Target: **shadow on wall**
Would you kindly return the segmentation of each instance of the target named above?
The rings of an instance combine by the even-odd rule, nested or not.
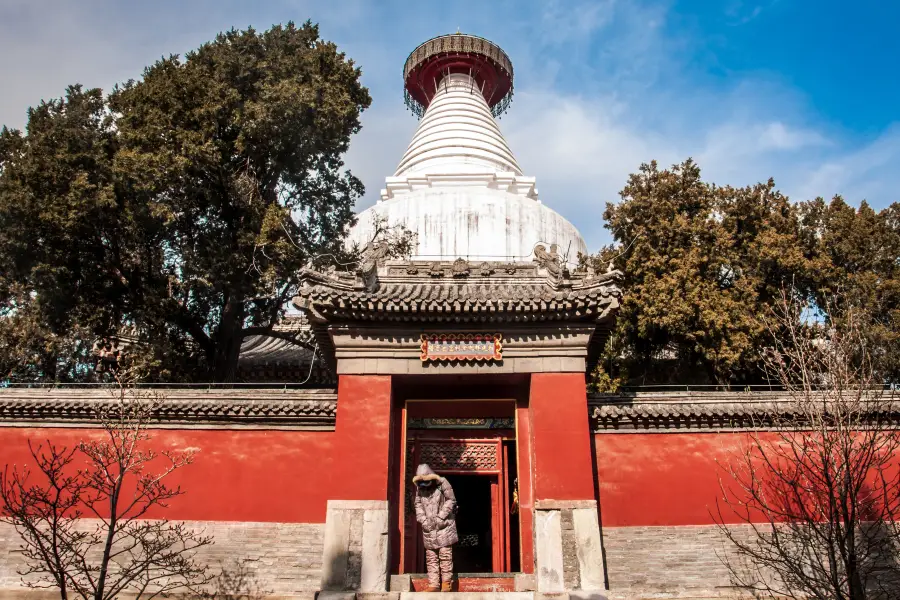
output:
[[[233,560],[222,566],[219,574],[210,586],[210,590],[199,597],[205,600],[261,600],[271,595],[273,592],[261,588],[255,570],[248,567],[247,560]]]

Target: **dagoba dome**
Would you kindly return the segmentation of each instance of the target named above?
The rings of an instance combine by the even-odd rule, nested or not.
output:
[[[452,34],[431,39],[414,50],[403,67],[407,105],[422,119],[393,176],[387,177],[379,202],[359,215],[358,224],[350,230],[349,243],[363,247],[373,238],[375,222],[382,219],[390,226],[402,225],[417,234],[418,245],[413,260],[451,260],[461,257],[469,260],[518,261],[531,259],[536,244],[556,245],[560,255],[575,263],[578,253],[588,251],[575,226],[539,201],[534,177],[525,176],[494,119],[509,105],[513,87],[512,63],[502,49],[485,39],[463,34]]]

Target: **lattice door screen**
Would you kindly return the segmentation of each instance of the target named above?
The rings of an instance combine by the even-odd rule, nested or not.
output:
[[[419,463],[427,463],[438,473],[456,474],[477,473],[500,473],[501,467],[500,441],[495,440],[419,440],[418,457],[414,459]]]

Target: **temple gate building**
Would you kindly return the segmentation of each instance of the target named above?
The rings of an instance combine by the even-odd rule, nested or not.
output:
[[[515,600],[546,594],[579,597],[710,597],[736,594],[717,555],[723,543],[709,513],[719,489],[715,460],[737,444],[755,411],[769,410],[772,398],[758,394],[648,393],[588,397],[584,380],[614,324],[622,298],[619,273],[578,268],[577,255],[588,250],[576,228],[539,199],[535,178],[523,172],[494,119],[508,107],[513,91],[513,65],[497,45],[471,35],[455,34],[431,39],[412,51],[403,69],[406,103],[422,120],[375,206],[363,212],[348,239],[365,249],[361,263],[351,270],[305,271],[294,305],[299,313],[280,324],[281,337],[258,336],[245,340],[240,363],[247,385],[186,387],[166,391],[153,441],[161,447],[197,449],[196,462],[177,475],[187,493],[159,517],[189,521],[214,536],[216,544],[204,551],[212,564],[240,564],[252,572],[260,590],[279,598],[407,597],[424,586],[423,547],[412,509],[412,471],[423,461],[450,480],[457,495],[460,542],[455,549],[460,591],[502,593]],[[100,389],[0,389],[0,460],[25,463],[28,439],[70,444],[93,434],[90,408],[104,398]],[[0,526],[0,590],[21,592],[15,534]],[[391,259],[386,242],[375,235],[379,223],[406,228],[417,235],[417,248],[409,258]]]
[[[584,376],[590,349],[601,345],[619,306],[618,274],[575,269],[573,257],[587,248],[574,226],[539,201],[534,178],[524,175],[493,118],[507,107],[513,90],[513,67],[505,52],[487,40],[460,34],[431,39],[414,50],[403,67],[407,104],[423,117],[394,175],[388,178],[379,202],[361,215],[349,238],[365,250],[357,272],[303,273],[303,286],[294,302],[309,321],[319,351],[339,376],[336,432],[366,422],[336,454],[332,467],[340,481],[354,481],[348,489],[335,489],[329,499],[325,525],[323,590],[384,591],[387,574],[422,573],[423,553],[411,503],[411,476],[416,465],[424,461],[451,480],[460,506],[457,566],[463,572],[538,574],[524,588],[554,594],[576,589],[600,592],[605,588]],[[387,247],[375,236],[377,223],[404,227],[416,234],[417,246],[410,260],[387,260]],[[359,513],[372,530],[370,541],[363,526],[359,571],[347,558],[355,542],[351,525]],[[499,586],[515,589],[514,577],[497,577]],[[362,470],[365,480],[352,480]]]

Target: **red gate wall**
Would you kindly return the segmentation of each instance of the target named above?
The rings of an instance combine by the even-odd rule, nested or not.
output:
[[[334,466],[335,432],[276,431],[170,430],[153,430],[151,444],[156,449],[196,449],[195,462],[174,473],[170,482],[181,485],[186,493],[172,501],[170,509],[148,515],[149,519],[163,517],[181,520],[244,521],[302,523],[325,523],[326,501],[331,497],[329,470]],[[0,466],[7,464],[29,465],[33,463],[26,443],[39,444],[51,440],[54,444],[71,447],[85,439],[99,438],[103,433],[96,429],[0,427]]]

